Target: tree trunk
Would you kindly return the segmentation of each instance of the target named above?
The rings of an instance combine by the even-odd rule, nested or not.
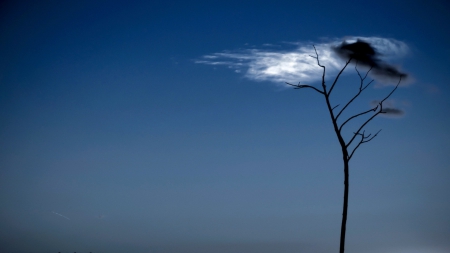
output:
[[[348,159],[347,159],[344,154],[344,173],[345,177],[344,182],[344,197],[343,210],[341,227],[340,242],[340,253],[344,253],[345,243],[346,228],[347,216],[348,203],[349,183],[349,163]]]

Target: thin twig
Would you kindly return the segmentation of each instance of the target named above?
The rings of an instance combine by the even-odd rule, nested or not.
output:
[[[349,101],[341,110],[338,114],[337,113],[336,120],[337,120],[344,110],[360,95],[374,80],[371,80],[366,86],[362,87],[365,79],[370,71],[371,71],[372,67],[368,70],[364,78],[362,78],[358,70],[355,65],[355,70],[357,71],[358,75],[360,78],[360,87],[358,93],[350,100]]]
[[[379,131],[370,138],[369,137],[372,135],[370,134],[367,136],[364,135],[364,131],[363,134],[357,134],[361,136],[361,139],[357,146],[356,146],[348,157],[348,159],[349,161],[352,157],[354,153],[359,147],[360,145],[368,142],[374,139],[378,134],[381,130],[381,128]],[[368,137],[370,139],[367,139]]]
[[[324,94],[327,94],[326,90],[325,77],[326,67],[320,64],[319,58],[315,45],[313,45],[315,51],[316,57],[312,56],[311,57],[315,58],[317,61],[318,67],[319,65],[322,69],[323,68],[322,78],[322,82],[323,90]]]
[[[373,108],[368,110],[355,115],[354,115],[346,120],[339,128],[339,133],[342,130],[343,126],[351,120],[355,118],[363,115],[368,113],[372,111],[373,112],[375,112],[377,110],[378,106],[377,104],[377,106]]]
[[[328,96],[330,95],[332,91],[340,76],[345,69],[351,61],[352,59],[351,57],[346,63],[345,65],[340,71],[336,77],[329,91],[328,92]]]
[[[341,104],[338,104],[331,109],[333,110],[339,106]]]
[[[346,148],[347,147],[353,142],[356,137],[364,127],[367,124],[374,118],[378,115],[383,112],[383,102],[390,97],[393,93],[398,87],[402,79],[401,75],[397,84],[393,90],[382,100],[379,103],[380,108],[379,109],[376,113],[362,124],[358,130],[353,136],[350,141],[346,144]],[[342,126],[341,127],[342,129]]]
[[[322,94],[324,94],[324,92],[312,86],[308,85],[300,85],[300,83],[298,84],[297,85],[286,82],[286,84],[287,84],[294,87],[294,89],[309,88],[311,88]]]

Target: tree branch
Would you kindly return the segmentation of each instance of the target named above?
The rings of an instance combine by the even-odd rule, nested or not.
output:
[[[398,87],[402,79],[401,75],[397,84],[393,90],[382,100],[379,103],[380,108],[379,109],[376,113],[362,124],[358,130],[351,139],[346,145],[346,149],[353,142],[356,137],[364,127],[367,124],[374,118],[381,113],[386,113],[384,112],[383,111],[383,102],[390,97],[393,93]],[[349,121],[348,119],[345,123]],[[374,109],[378,108],[378,106],[375,108]],[[341,127],[342,129],[342,124]]]
[[[338,114],[337,113],[336,120],[337,120],[344,110],[360,95],[374,80],[371,80],[367,85],[363,87],[364,80],[365,80],[368,74],[372,69],[372,67],[367,71],[365,76],[362,78],[357,68],[357,66],[355,66],[355,69],[358,74],[358,75],[360,78],[360,85],[358,93],[344,106]]]
[[[358,69],[357,68],[358,61],[355,65],[355,69],[357,73],[360,78],[361,82],[360,83],[360,88],[361,90],[364,81],[367,77],[370,71],[372,70],[373,66],[371,66],[369,70],[366,73],[364,77],[365,78],[362,78]],[[373,81],[374,80],[372,80],[369,84]]]
[[[339,131],[340,133],[344,125],[350,121],[351,120],[355,118],[363,115],[368,113],[372,111],[373,112],[375,112],[377,110],[378,106],[378,104],[376,107],[363,112],[358,114],[354,115],[346,120],[339,128]]]
[[[329,91],[328,92],[328,96],[330,95],[332,91],[340,76],[345,69],[348,65],[351,62],[352,58],[349,58],[349,59],[344,66],[340,71],[336,77]]]
[[[371,134],[370,134],[367,136],[365,136],[365,134],[364,130],[362,134],[357,134],[361,136],[361,139],[357,145],[353,150],[349,156],[348,159],[349,160],[351,159],[354,153],[359,147],[361,144],[369,142],[376,137],[381,130],[381,128],[377,133],[370,138]]]
[[[394,89],[379,103],[382,103],[392,95],[393,93],[398,87],[402,79],[402,76],[400,76],[400,78]]]
[[[322,80],[322,84],[324,95],[328,94],[327,93],[326,90],[325,77],[326,67],[320,64],[319,58],[315,45],[313,45],[315,52],[316,56],[312,56],[310,55],[311,57],[316,59],[317,61],[318,67],[319,65],[322,69],[323,67]]]
[[[294,87],[294,89],[307,88],[311,88],[322,94],[324,94],[324,92],[312,86],[308,85],[300,85],[300,83],[298,84],[297,85],[286,82],[286,84],[287,84]]]

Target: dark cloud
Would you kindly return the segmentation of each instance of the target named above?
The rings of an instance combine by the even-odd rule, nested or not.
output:
[[[343,42],[338,46],[333,48],[337,55],[346,60],[351,59],[360,66],[364,66],[369,68],[372,67],[372,74],[381,79],[385,81],[391,81],[398,80],[401,76],[404,80],[407,76],[406,74],[401,72],[395,67],[388,64],[379,59],[380,54],[376,50],[370,43],[363,41],[358,39],[356,42],[352,43]]]
[[[383,108],[383,111],[385,115],[390,116],[395,116],[397,117],[402,116],[404,115],[404,111],[400,109],[396,108]]]
[[[402,117],[405,113],[405,111],[401,109],[397,108],[396,109],[395,102],[391,100],[388,100],[383,103],[383,112],[381,115],[389,117]],[[380,101],[374,100],[371,102],[371,106],[375,106],[379,105]]]

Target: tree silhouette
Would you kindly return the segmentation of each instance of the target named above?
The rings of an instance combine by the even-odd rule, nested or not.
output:
[[[361,145],[369,142],[375,138],[381,130],[373,134],[366,134],[364,127],[377,116],[381,114],[395,114],[399,110],[391,108],[384,108],[383,104],[395,91],[398,87],[402,79],[406,77],[406,74],[399,72],[396,68],[384,63],[377,58],[377,52],[369,43],[360,40],[349,44],[344,42],[333,50],[345,60],[345,65],[336,76],[331,86],[327,88],[325,80],[326,67],[320,63],[319,56],[314,45],[315,56],[310,56],[317,60],[317,65],[323,69],[322,76],[321,89],[308,85],[286,83],[295,89],[310,88],[316,91],[324,97],[333,126],[341,148],[344,166],[344,196],[340,240],[340,253],[344,253],[348,204],[349,184],[349,163],[355,152]],[[398,81],[394,88],[382,100],[377,102],[373,108],[353,115],[345,119],[342,119],[342,114],[367,88],[374,80],[364,84],[368,75],[371,71],[374,75],[386,78],[398,78]],[[353,97],[345,103],[345,105],[338,111],[333,111],[340,105],[332,106],[330,101],[330,97],[335,86],[343,72],[352,61],[355,62],[355,68],[360,80],[360,84],[359,89]],[[344,126],[351,121],[364,115],[366,115],[366,119],[361,123],[357,129],[347,141],[343,136],[342,131]],[[361,65],[368,67],[368,70],[363,76],[356,66]]]

